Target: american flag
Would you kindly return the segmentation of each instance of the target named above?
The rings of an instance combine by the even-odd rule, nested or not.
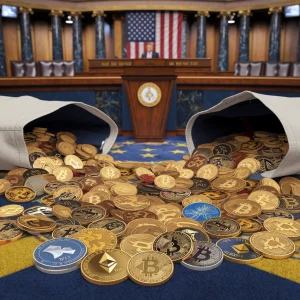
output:
[[[150,41],[154,47],[154,51],[159,53],[160,58],[181,58],[182,48],[182,26],[183,14],[179,12],[128,12],[126,15],[127,37],[126,49],[127,53],[127,58],[141,58],[142,53],[146,52],[146,46]]]

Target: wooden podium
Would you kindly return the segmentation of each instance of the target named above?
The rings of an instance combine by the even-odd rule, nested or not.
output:
[[[166,66],[164,60],[156,59],[140,59],[138,62],[138,66],[124,66],[124,72],[121,76],[123,79],[127,96],[128,104],[130,109],[135,141],[138,142],[163,142],[164,138],[166,123],[170,106],[174,83],[177,77],[172,66]],[[156,104],[155,100],[152,104],[140,100],[150,95],[149,102],[152,96],[156,99],[160,98],[160,101]]]

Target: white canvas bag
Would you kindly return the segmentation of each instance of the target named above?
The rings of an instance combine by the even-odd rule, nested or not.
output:
[[[265,130],[276,133],[281,127],[282,133],[286,133],[289,144],[289,150],[287,154],[280,164],[277,169],[262,173],[262,177],[278,177],[300,173],[300,98],[293,98],[265,95],[248,91],[245,91],[236,95],[226,98],[212,108],[198,113],[191,117],[186,128],[186,140],[190,155],[198,144],[214,141],[215,138],[231,134],[237,132],[243,132],[244,130],[240,124],[250,117],[252,125],[256,130]]]
[[[9,170],[18,167],[31,168],[25,143],[23,132],[31,130],[34,126],[47,127],[49,132],[64,131],[69,131],[75,134],[78,138],[78,143],[88,143],[97,145],[101,145],[103,140],[105,142],[102,149],[102,153],[107,153],[115,142],[118,132],[117,126],[111,118],[96,108],[81,102],[47,101],[28,96],[16,97],[8,97],[0,96],[0,170]]]

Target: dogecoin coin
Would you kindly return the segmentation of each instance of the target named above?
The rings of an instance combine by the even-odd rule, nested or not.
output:
[[[174,271],[174,266],[172,260],[166,255],[160,252],[152,251],[139,253],[135,255],[129,260],[127,268],[129,278],[136,283],[141,285],[148,286],[157,286],[163,284],[169,280],[172,276]]]
[[[257,203],[253,201],[249,200],[229,200],[224,204],[223,208],[227,214],[240,218],[240,217],[251,218],[255,217],[259,215],[260,215],[262,210],[260,205]]]
[[[16,187],[12,187],[6,190],[5,195],[6,199],[11,202],[18,203],[22,203],[32,201],[36,196],[36,194],[34,190],[28,187],[22,186],[19,187],[15,186]]]
[[[86,280],[94,284],[101,285],[112,285],[120,283],[124,281],[128,278],[127,267],[128,262],[130,258],[128,254],[120,250],[114,249],[112,250],[106,249],[102,251],[97,251],[86,256],[83,260],[81,264],[81,273]]]
[[[296,239],[300,237],[300,223],[290,219],[278,217],[273,217],[275,218],[269,218],[264,221],[263,225],[266,230],[270,232],[277,232],[286,236],[292,239]]]
[[[193,203],[183,208],[183,216],[197,221],[199,222],[203,222],[206,220],[211,218],[220,217],[220,209],[217,207],[213,205],[205,203]]]
[[[295,251],[295,244],[289,238],[282,234],[275,232],[271,232],[265,231],[263,232],[254,233],[250,238],[250,243],[251,247],[254,251],[259,253],[266,257],[274,259],[284,259],[292,256]]]
[[[211,242],[207,242],[197,241],[195,244],[193,252],[190,258],[180,263],[185,267],[193,270],[200,271],[205,271],[214,269],[221,265],[221,264],[223,260],[223,253],[221,249],[217,246]]]
[[[95,206],[82,206],[84,207],[79,207],[74,209],[72,212],[71,217],[75,220],[79,221],[81,225],[85,226],[95,221],[103,219],[105,217],[106,213],[105,209],[101,208],[103,207]]]
[[[17,227],[15,222],[10,220],[8,221],[0,221],[0,245],[2,245],[12,241],[15,241],[21,238],[23,234],[23,231],[19,228]]]
[[[108,218],[104,219],[95,221],[88,225],[88,228],[103,228],[107,230],[112,231],[117,237],[123,234],[126,230],[126,223],[120,220],[115,219],[111,218]]]
[[[86,228],[80,225],[63,225],[56,229],[52,232],[52,238],[65,238],[70,237],[74,234]]]
[[[91,253],[99,250],[108,249],[113,249],[116,247],[117,243],[117,236],[112,232],[102,228],[89,228],[82,230],[72,235],[72,238],[77,239],[81,241],[86,245],[88,249],[88,253]]]
[[[229,261],[232,262],[240,264],[250,264],[255,263],[259,261],[263,258],[263,256],[252,250],[250,244],[248,240],[236,237],[232,237],[234,238],[225,238],[218,241],[217,241],[216,245],[220,247],[222,250],[224,254],[224,258]]]
[[[203,228],[208,235],[214,238],[221,238],[238,236],[241,232],[241,227],[237,221],[227,218],[220,217],[218,218],[214,218],[206,220],[203,224]]]
[[[169,256],[173,262],[179,262],[184,260],[189,257],[193,250],[193,243],[190,237],[186,234],[179,232],[174,231],[170,231],[162,234],[155,239],[153,243],[153,250],[161,252]]]
[[[203,231],[199,230],[201,229],[194,228],[182,227],[183,228],[178,228],[174,230],[177,231],[182,232],[190,236],[193,242],[202,241],[211,241],[209,236]]]
[[[152,235],[146,234],[133,234],[129,236],[128,236],[121,241],[120,245],[120,249],[122,250],[131,256],[135,255],[135,254],[147,251],[151,251],[153,248],[153,243],[156,237]]]
[[[24,210],[24,207],[20,205],[14,204],[9,204],[11,205],[7,205],[0,207],[0,218],[7,218],[21,215]]]

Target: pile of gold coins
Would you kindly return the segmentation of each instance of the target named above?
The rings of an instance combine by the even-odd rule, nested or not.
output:
[[[278,181],[268,178],[253,180],[255,174],[275,169],[288,151],[286,135],[255,131],[251,140],[247,135],[232,135],[219,138],[214,142],[197,146],[191,156],[186,156],[180,161],[166,161],[158,163],[127,162],[115,161],[110,155],[97,153],[97,148],[87,144],[76,144],[77,137],[69,132],[48,133],[46,128],[34,128],[32,132],[24,134],[32,169],[19,168],[8,172],[5,178],[0,180],[0,191],[11,204],[0,207],[0,244],[11,242],[29,234],[34,235],[44,234],[48,241],[37,248],[34,254],[34,263],[38,270],[51,274],[59,274],[73,271],[80,267],[82,275],[89,282],[100,285],[110,285],[119,283],[129,278],[138,284],[149,286],[163,284],[171,278],[174,271],[174,262],[192,270],[205,271],[219,267],[224,259],[232,262],[249,264],[257,262],[264,258],[284,259],[292,256],[295,251],[294,241],[300,237],[300,225],[295,216],[300,210],[300,181],[293,177],[282,178]],[[24,210],[22,203],[34,201],[38,204]]]

